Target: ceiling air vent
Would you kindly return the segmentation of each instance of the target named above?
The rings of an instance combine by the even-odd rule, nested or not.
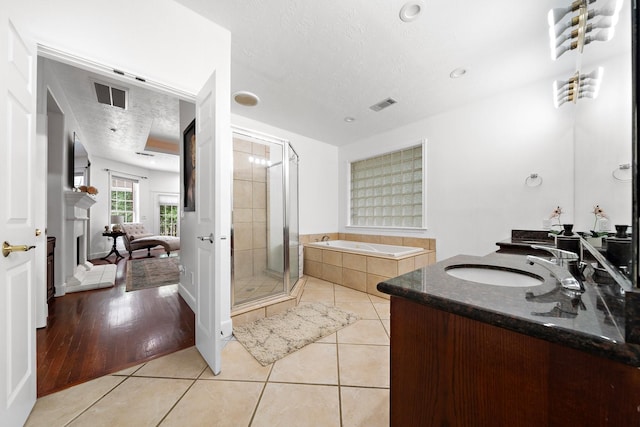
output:
[[[392,98],[388,98],[378,103],[371,106],[370,105],[370,109],[377,112],[390,106],[398,102]]]
[[[124,109],[126,109],[127,101],[128,90],[116,88],[102,83],[94,82],[97,98],[98,102],[104,104]]]

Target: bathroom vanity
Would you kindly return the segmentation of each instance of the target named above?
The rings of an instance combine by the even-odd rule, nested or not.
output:
[[[615,286],[585,281],[585,293],[567,291],[540,265],[529,265],[523,255],[492,254],[485,257],[458,256],[377,284],[378,290],[391,295],[391,426],[467,426],[471,425],[512,426],[581,425],[640,426],[640,345],[625,343],[624,299]],[[513,275],[515,286],[486,284],[453,277],[456,270],[488,267],[502,277],[500,271],[513,272],[538,281],[533,283]],[[494,281],[491,275],[479,281]]]

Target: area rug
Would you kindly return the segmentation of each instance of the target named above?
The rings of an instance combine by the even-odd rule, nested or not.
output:
[[[297,350],[358,320],[358,318],[354,313],[320,303],[306,303],[272,316],[260,319],[246,325],[234,327],[233,332],[236,338],[254,357],[261,365],[265,366]]]
[[[152,258],[128,260],[126,271],[126,291],[132,291],[179,283],[179,257],[164,257],[160,258]]]

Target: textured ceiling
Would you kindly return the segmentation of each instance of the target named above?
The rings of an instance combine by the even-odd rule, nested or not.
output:
[[[179,124],[179,100],[170,96],[145,89],[137,86],[111,79],[55,61],[44,59],[47,63],[47,69],[63,88],[80,128],[81,141],[91,155],[110,159],[150,169],[179,172],[179,156],[163,153],[151,147],[145,148],[149,138],[167,143],[175,147],[175,151],[179,153],[179,142],[181,138],[181,132]],[[126,110],[97,102],[94,86],[94,81],[128,90],[128,104]],[[142,156],[134,153],[144,152],[152,156]]]
[[[410,23],[401,22],[398,15],[404,0],[334,0],[312,1],[288,0],[176,0],[229,30],[232,35],[232,92],[244,90],[256,93],[262,101],[257,107],[243,107],[232,103],[232,112],[340,146],[459,106],[471,101],[542,79],[549,79],[549,99],[552,106],[551,85],[553,80],[574,73],[576,66],[576,52],[566,54],[555,62],[550,59],[547,14],[551,8],[567,6],[571,1],[547,0],[427,0],[418,19]],[[612,55],[617,49],[614,40],[606,43],[596,42],[587,47],[590,58]],[[388,97],[396,99],[399,103],[377,113],[368,107]],[[454,80],[449,77],[450,72],[459,67],[469,70],[464,77]],[[611,0],[597,0],[594,6],[601,6]],[[355,117],[355,122],[345,123],[345,116]],[[631,19],[627,9],[620,20]],[[630,9],[629,1],[625,0],[625,8]]]
[[[232,112],[338,146],[350,143],[531,82],[548,80],[550,109],[552,105],[551,83],[574,73],[579,62],[587,73],[602,58],[630,52],[630,1],[626,0],[614,38],[607,42],[595,42],[585,47],[585,55],[568,52],[555,61],[550,60],[547,15],[550,8],[567,6],[570,0],[429,0],[423,3],[423,12],[413,23],[402,22],[398,16],[403,0],[330,0],[316,1],[280,0],[175,0],[231,31],[232,38],[231,92],[248,91],[256,93],[262,100],[257,107],[244,107],[231,102]],[[178,123],[178,100],[59,64],[54,64],[53,69],[73,104],[87,146],[92,154],[153,169],[179,171],[177,156],[158,153],[153,158],[137,156],[131,153],[143,150],[148,137],[176,142],[181,138]],[[128,87],[130,91],[130,108],[125,112],[96,103],[91,79]],[[380,112],[374,112],[368,107],[391,96],[399,102]],[[464,77],[452,80],[448,75],[459,66],[468,70]],[[592,7],[603,7],[615,0],[596,0]],[[207,40],[193,40],[205,49]],[[343,120],[348,116],[356,119],[351,124]]]

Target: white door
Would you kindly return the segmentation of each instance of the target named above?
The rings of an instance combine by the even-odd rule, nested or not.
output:
[[[4,15],[0,23],[0,132],[0,180],[0,243],[5,242],[15,246],[24,245],[21,249],[30,247],[43,239],[35,237],[35,229],[42,226],[35,223],[34,214],[36,203],[34,176],[42,171],[35,171],[36,71],[35,46],[22,38],[10,20]],[[0,254],[0,419],[5,426],[22,426],[36,401],[35,308],[37,262],[33,251],[16,251],[5,256]]]
[[[197,96],[196,103],[196,236],[196,346],[215,374],[220,373],[220,358],[223,334],[221,322],[223,313],[221,290],[230,286],[230,251],[228,235],[229,225],[230,195],[228,189],[230,178],[222,171],[229,170],[230,155],[225,155],[224,139],[228,133],[218,123],[216,112],[216,73],[214,72]]]

